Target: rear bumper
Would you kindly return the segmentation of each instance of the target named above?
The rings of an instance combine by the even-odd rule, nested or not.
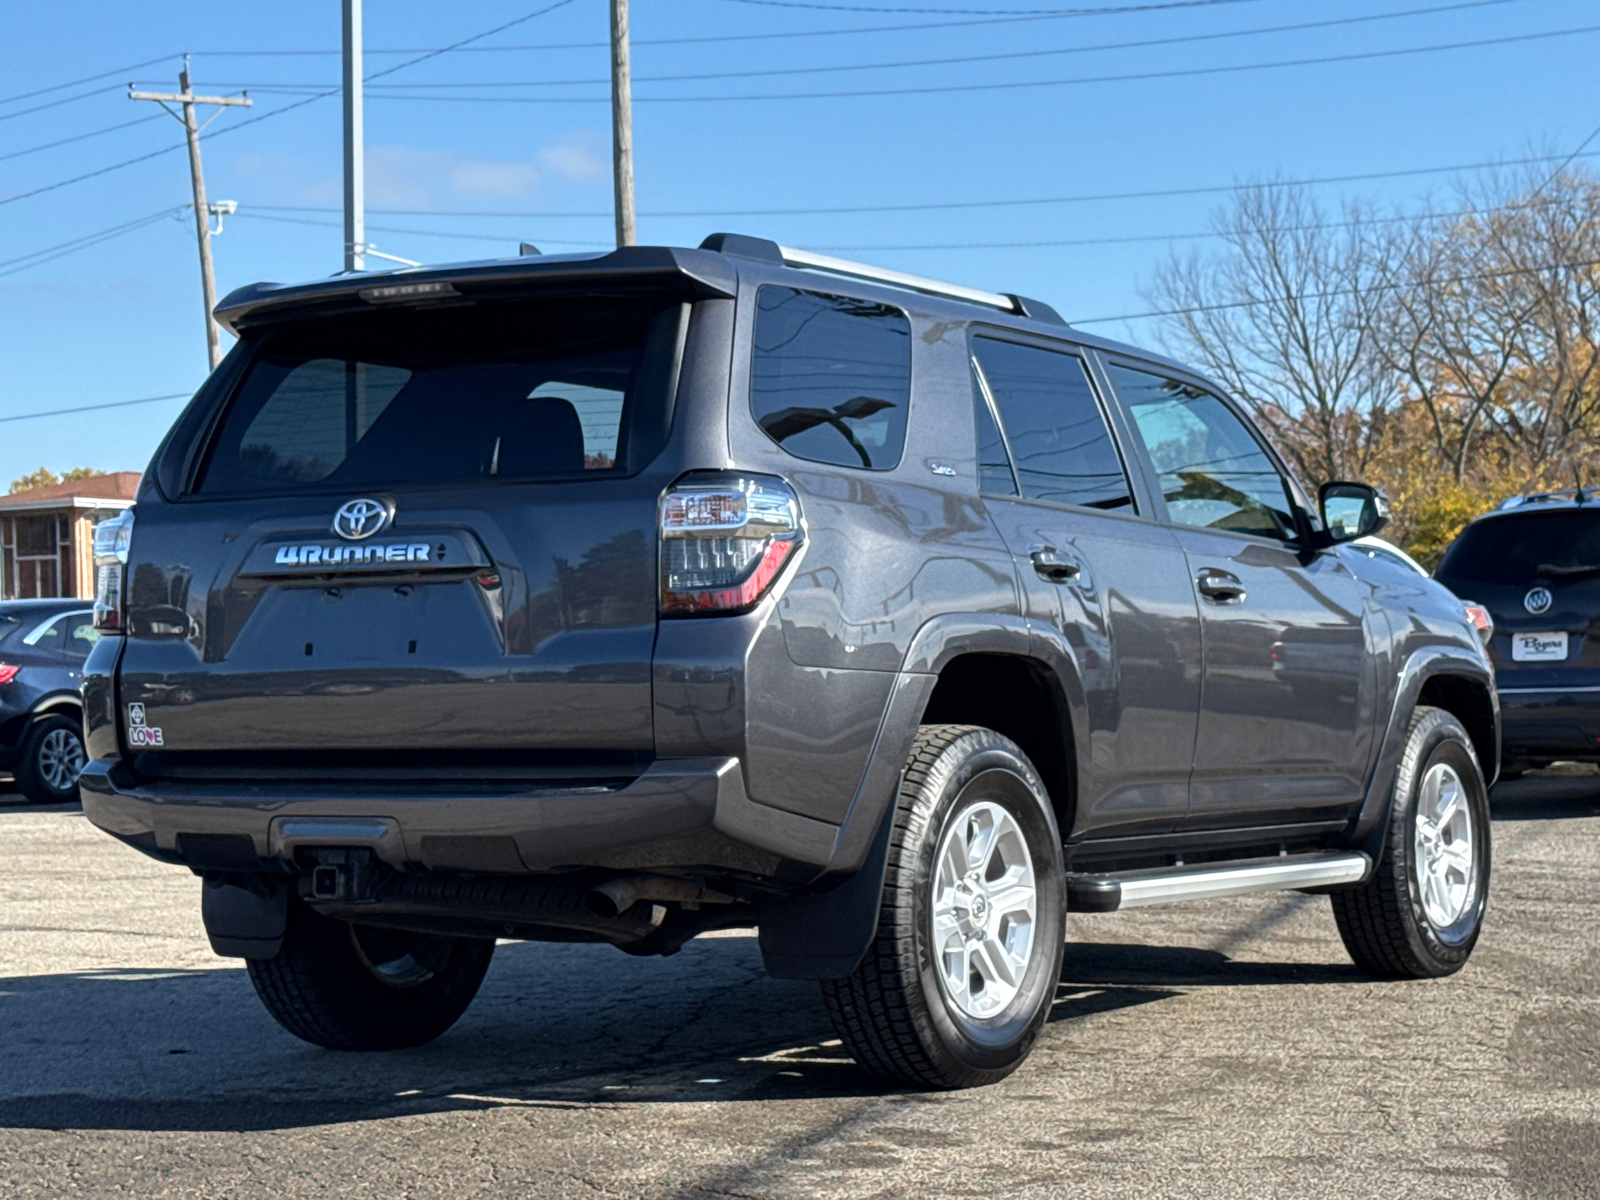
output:
[[[1537,758],[1600,759],[1600,688],[1546,689],[1506,688],[1499,693],[1502,715],[1503,756],[1506,760]]]
[[[477,792],[458,786],[431,790],[422,784],[400,793],[332,784],[244,784],[233,782],[137,782],[116,759],[96,759],[80,779],[85,814],[100,828],[157,858],[209,871],[292,870],[300,848],[364,846],[392,867],[532,875],[575,866],[633,870],[669,867],[717,867],[798,885],[814,877],[833,855],[838,827],[756,803],[747,797],[738,760],[734,758],[659,759],[631,783],[619,788],[534,786]]]

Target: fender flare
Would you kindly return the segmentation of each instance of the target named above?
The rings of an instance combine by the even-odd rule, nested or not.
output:
[[[1499,708],[1492,668],[1479,656],[1459,646],[1435,645],[1413,650],[1399,672],[1391,713],[1369,781],[1366,796],[1350,837],[1351,846],[1366,851],[1376,865],[1381,855],[1394,782],[1405,747],[1411,719],[1425,683],[1439,676],[1466,677],[1482,685],[1488,695],[1494,719],[1494,751],[1499,752]],[[1491,784],[1499,766],[1497,762],[1488,765],[1485,781]]]
[[[944,667],[961,655],[979,653],[1002,654],[1038,661],[1061,682],[1069,710],[1082,711],[1083,690],[1069,646],[1056,629],[1045,632],[1022,616],[990,613],[951,613],[935,617],[920,627],[909,646],[877,732],[867,764],[835,841],[828,867],[808,892],[764,902],[758,915],[760,947],[767,972],[777,978],[830,979],[843,977],[854,971],[876,935],[895,802],[904,768],[923,712]],[[1072,720],[1075,743],[1083,722]]]

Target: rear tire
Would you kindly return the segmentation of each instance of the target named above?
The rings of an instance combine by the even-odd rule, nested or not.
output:
[[[284,941],[276,957],[247,960],[249,977],[266,1009],[291,1035],[332,1050],[388,1050],[422,1045],[443,1034],[459,1019],[477,993],[495,948],[492,940],[410,933],[356,925],[322,916],[304,904],[291,899]]]
[[[36,721],[26,736],[14,773],[17,789],[34,804],[49,805],[73,803],[79,800],[78,777],[85,763],[81,722],[59,714],[44,716]]]
[[[1052,1006],[1064,954],[1065,899],[1060,836],[1047,792],[1025,754],[1010,740],[986,728],[932,724],[919,730],[898,793],[876,938],[851,976],[822,983],[823,999],[838,1035],[863,1069],[891,1083],[927,1088],[962,1088],[993,1083],[1009,1075],[1027,1057]]]
[[[1382,857],[1369,880],[1358,888],[1331,892],[1333,910],[1342,939],[1355,964],[1377,978],[1418,979],[1454,974],[1467,962],[1478,939],[1486,907],[1491,867],[1490,822],[1487,790],[1467,732],[1453,715],[1441,709],[1420,706],[1413,715],[1406,748],[1396,777]]]

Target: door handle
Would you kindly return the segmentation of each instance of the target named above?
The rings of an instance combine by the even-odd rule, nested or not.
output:
[[[1031,551],[1030,556],[1037,574],[1048,582],[1059,584],[1064,584],[1078,577],[1081,572],[1081,563],[1050,547]]]
[[[1235,604],[1246,600],[1246,593],[1240,579],[1228,572],[1213,568],[1205,568],[1198,573],[1196,579],[1196,588],[1205,599],[1217,604]]]

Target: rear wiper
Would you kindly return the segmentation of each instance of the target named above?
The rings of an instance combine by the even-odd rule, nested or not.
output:
[[[1537,576],[1554,580],[1571,581],[1600,575],[1600,564],[1579,566],[1560,566],[1553,564],[1540,564],[1536,570]]]

